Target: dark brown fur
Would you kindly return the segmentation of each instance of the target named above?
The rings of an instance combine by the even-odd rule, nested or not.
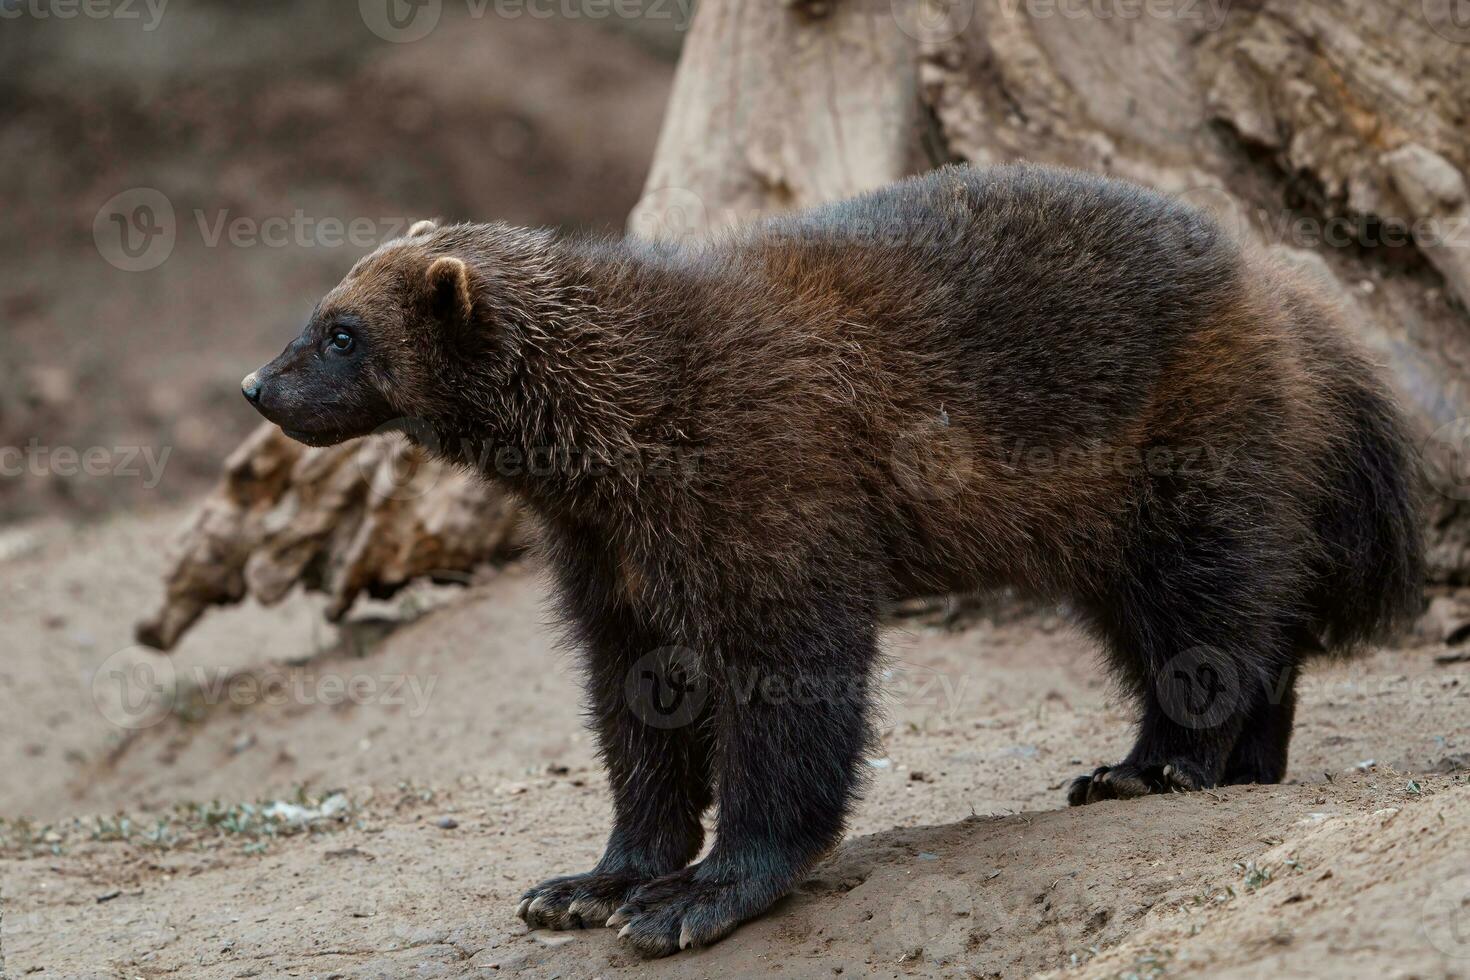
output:
[[[1070,603],[1099,638],[1141,712],[1138,742],[1124,762],[1077,779],[1068,792],[1073,803],[1284,776],[1297,668],[1309,652],[1349,649],[1380,636],[1417,608],[1421,553],[1402,426],[1372,371],[1338,330],[1334,308],[1296,278],[1243,251],[1201,213],[1131,184],[1024,165],[986,170],[951,168],[853,200],[763,222],[704,244],[570,239],[497,225],[420,229],[363,260],[317,310],[300,341],[246,383],[261,411],[307,442],[332,443],[410,417],[417,437],[521,493],[544,522],[544,545],[573,637],[585,656],[590,717],[610,771],[616,823],[605,857],[591,873],[550,881],[528,892],[520,914],[545,927],[613,923],[645,955],[714,941],[785,893],[840,836],[863,766],[880,607],[901,597],[1006,584]],[[719,837],[703,862],[701,814],[716,803]],[[353,336],[347,352],[324,346],[341,330]]]

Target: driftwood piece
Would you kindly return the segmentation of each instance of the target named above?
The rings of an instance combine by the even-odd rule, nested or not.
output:
[[[652,237],[697,235],[767,213],[856,193],[952,158],[986,164],[1027,157],[1117,174],[1211,207],[1249,238],[1317,271],[1348,303],[1352,327],[1386,364],[1421,433],[1431,505],[1430,563],[1437,582],[1470,583],[1470,122],[1470,32],[1441,0],[1263,0],[1257,3],[1065,4],[1019,0],[790,0],[782,4],[703,0],[688,37],[644,198],[629,218],[630,233]],[[514,548],[515,508],[489,487],[436,463],[419,460],[424,488],[410,494],[370,492],[369,482],[410,461],[407,446],[371,441],[329,450],[305,450],[266,426],[231,456],[223,483],[188,527],[162,610],[139,628],[144,642],[170,647],[207,606],[255,597],[275,602],[297,583],[330,594],[329,615],[341,617],[360,593],[388,594],[416,576],[459,574]]]
[[[325,449],[312,449],[293,442],[271,424],[258,428],[226,461],[223,479],[181,534],[176,562],[166,581],[166,596],[158,611],[137,625],[137,640],[158,649],[169,650],[210,606],[235,604],[250,596],[267,606],[282,600],[297,584],[328,595],[327,617],[334,621],[341,619],[361,594],[385,599],[414,580],[462,581],[481,565],[513,556],[524,545],[516,505],[461,469],[432,460],[399,436],[376,436]]]

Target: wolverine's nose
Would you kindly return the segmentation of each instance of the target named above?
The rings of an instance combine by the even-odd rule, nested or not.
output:
[[[258,405],[261,392],[259,381],[256,373],[252,373],[242,380],[242,391],[247,400],[254,405]]]

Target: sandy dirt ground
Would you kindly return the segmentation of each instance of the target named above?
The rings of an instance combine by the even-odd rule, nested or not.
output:
[[[0,533],[0,608],[8,654],[0,668],[0,865],[5,977],[59,977],[1015,977],[1053,971],[1059,976],[1470,976],[1470,665],[1428,644],[1316,669],[1306,679],[1289,783],[1065,809],[1064,781],[1127,750],[1130,717],[1098,669],[1095,649],[1057,614],[1005,608],[962,629],[916,624],[890,631],[883,746],[847,841],[788,899],[714,948],[646,964],[620,948],[612,931],[530,932],[513,915],[519,892],[542,878],[591,866],[609,824],[608,796],[579,716],[572,657],[556,647],[536,569],[512,566],[465,590],[424,591],[366,610],[342,635],[321,625],[312,600],[216,613],[167,661],[130,646],[130,622],[156,598],[165,542],[183,514],[114,517],[80,533],[56,521]]]

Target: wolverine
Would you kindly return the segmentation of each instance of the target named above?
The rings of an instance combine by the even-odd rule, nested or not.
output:
[[[474,467],[523,499],[540,523],[539,543],[586,677],[587,712],[609,775],[614,822],[603,858],[588,872],[550,879],[526,892],[518,913],[533,928],[613,927],[643,956],[715,942],[786,894],[842,836],[870,746],[881,610],[904,598],[1006,586],[1074,611],[1137,706],[1137,741],[1124,759],[1077,777],[1066,791],[1071,805],[1284,779],[1298,671],[1311,656],[1348,653],[1385,637],[1419,610],[1422,560],[1414,471],[1403,422],[1370,363],[1347,338],[1333,303],[1285,265],[1232,239],[1210,216],[1171,197],[1113,179],[1033,165],[947,168],[863,195],[698,239],[658,243],[475,224],[421,223],[360,261],[315,309],[299,339],[242,385],[251,404],[298,441],[321,447],[398,425],[431,451]],[[713,808],[715,837],[704,857],[703,814]]]

